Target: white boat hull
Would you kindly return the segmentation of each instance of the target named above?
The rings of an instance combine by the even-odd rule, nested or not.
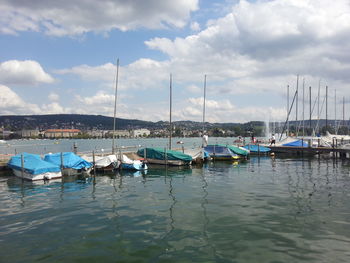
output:
[[[29,173],[24,171],[22,175],[22,170],[12,169],[14,174],[18,177],[21,178],[32,181],[41,180],[45,180],[61,178],[62,177],[62,173],[60,172],[48,172],[35,175]]]

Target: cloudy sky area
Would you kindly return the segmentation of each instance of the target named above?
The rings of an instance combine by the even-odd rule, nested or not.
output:
[[[173,75],[173,120],[201,121],[202,115],[204,74],[207,76],[206,120],[212,122],[244,122],[254,120],[284,121],[286,114],[286,86],[290,86],[290,98],[296,87],[296,80],[299,73],[299,118],[302,113],[302,86],[305,79],[305,101],[308,102],[308,86],[312,87],[314,101],[320,83],[321,98],[325,93],[325,85],[329,87],[330,118],[334,117],[334,95],[336,89],[338,118],[341,114],[343,96],[348,107],[350,92],[350,2],[346,0],[273,0],[247,1],[223,0],[219,1],[201,0],[128,0],[82,0],[40,1],[0,0],[0,115],[69,113],[113,115],[116,62],[120,58],[117,112],[117,117],[156,121],[169,119],[169,74]],[[305,116],[309,115],[306,103]]]

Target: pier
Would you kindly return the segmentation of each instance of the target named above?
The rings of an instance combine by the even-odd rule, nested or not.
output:
[[[315,155],[320,154],[333,153],[335,157],[345,158],[349,158],[350,156],[350,149],[347,149],[335,147],[311,147],[281,146],[267,146],[272,150],[270,151],[275,153],[294,154],[298,154],[296,155],[305,154],[311,154]]]

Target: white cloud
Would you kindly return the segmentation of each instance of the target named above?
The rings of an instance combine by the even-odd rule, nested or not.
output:
[[[191,30],[194,31],[199,31],[200,30],[200,26],[198,22],[192,22],[190,25]]]
[[[55,71],[56,74],[72,74],[77,75],[83,79],[83,80],[90,81],[103,81],[112,83],[115,78],[116,74],[116,66],[111,63],[107,63],[102,65],[94,67],[93,66],[83,65],[76,66],[70,69],[66,69],[58,70]]]
[[[140,90],[159,86],[161,81],[167,80],[169,77],[169,62],[160,62],[149,59],[140,59],[124,67],[119,67],[118,89],[129,89]],[[98,81],[102,82],[104,86],[115,89],[117,66],[111,63],[107,63],[102,65],[96,66],[81,65],[68,69],[56,70],[55,74],[71,74],[79,76],[83,81]]]
[[[172,40],[165,38],[155,38],[145,42],[149,48],[159,50],[169,55],[174,65],[180,61],[185,70],[189,68],[200,69],[204,72],[224,78],[233,77],[244,77],[248,75],[269,74],[279,75],[286,72],[294,74],[299,73],[306,74],[313,70],[313,75],[324,73],[325,69],[331,69],[334,64],[343,76],[348,72],[350,58],[345,50],[349,50],[350,30],[350,5],[348,1],[340,0],[335,3],[329,0],[315,1],[260,1],[252,4],[244,0],[233,6],[232,12],[222,18],[212,21],[208,27],[197,34],[182,38],[176,38]],[[270,70],[270,65],[278,65],[278,69]],[[317,68],[310,68],[310,63],[314,64]],[[341,58],[339,52],[343,54],[347,59]]]
[[[68,107],[64,107],[60,105],[60,104],[56,102],[53,102],[49,104],[45,104],[41,106],[42,113],[47,114],[57,114],[72,113],[72,109]]]
[[[281,120],[285,118],[285,102],[286,86],[290,84],[292,93],[295,87],[296,73],[306,77],[306,87],[313,86],[315,91],[319,78],[332,89],[337,88],[339,97],[350,96],[350,54],[350,3],[346,0],[306,0],[241,1],[233,4],[231,11],[219,19],[208,21],[207,26],[200,31],[186,37],[179,37],[172,39],[161,37],[156,37],[144,42],[147,47],[164,53],[168,58],[161,61],[144,57],[120,68],[119,87],[124,93],[128,92],[133,98],[120,104],[119,116],[151,120],[167,120],[168,108],[166,104],[159,105],[159,101],[166,100],[170,73],[173,74],[174,92],[178,98],[174,105],[174,117],[178,119],[192,119],[200,121],[202,112],[202,102],[200,98],[192,98],[188,101],[188,91],[199,94],[203,92],[203,76],[207,73],[207,119],[212,121],[231,122],[266,119],[271,114],[271,119]],[[88,82],[100,82],[99,88],[109,87],[92,96],[78,98],[82,106],[73,109],[85,112],[111,115],[113,111],[113,89],[115,85],[116,66],[110,63],[95,66],[83,65],[56,71],[59,74],[73,74]],[[42,30],[35,27],[36,23],[27,25],[33,30]],[[80,31],[72,30],[68,32],[86,32],[83,26]],[[97,101],[104,102],[99,105],[91,107]],[[68,28],[62,27],[62,33],[67,33]],[[137,98],[137,92],[144,94],[141,98]],[[197,29],[194,22],[191,29]],[[146,91],[153,95],[147,97]],[[138,99],[138,103],[129,103]]]
[[[1,17],[0,18],[0,32],[4,34],[15,34],[20,31],[44,31],[46,34],[58,36],[71,35],[79,35],[90,31],[99,32],[107,32],[113,29],[118,29],[124,31],[143,27],[152,29],[169,27],[182,27],[186,24],[191,12],[198,9],[198,0],[181,0],[177,1],[167,0],[160,1],[156,0],[139,1],[135,0],[128,1],[118,0],[109,1],[111,0],[90,1],[80,0],[68,1],[70,0],[56,1],[52,0],[41,2],[30,0],[26,1],[12,0],[10,1],[2,1],[0,8]]]
[[[8,87],[3,85],[0,85],[0,115],[22,114],[40,114],[41,112],[40,108],[37,105],[33,104],[27,103]]]
[[[240,107],[233,105],[229,100],[223,99],[225,100],[206,100],[206,113],[205,120],[211,122],[246,122],[250,120],[273,121],[280,121],[284,120],[287,111],[283,108],[276,108],[259,106],[250,106]],[[192,120],[201,121],[203,117],[203,96],[198,98],[190,98],[186,101],[188,106],[181,110],[176,111],[175,116],[180,119],[189,119],[189,116]]]
[[[15,60],[10,60],[4,62],[0,64],[0,83],[4,84],[25,85],[36,85],[42,83],[51,83],[55,80],[47,73],[46,73],[38,62],[30,60],[21,61]]]
[[[55,102],[49,104],[37,105],[39,104],[30,103],[21,98],[20,96],[8,87],[0,84],[0,115],[17,115],[17,114],[21,115],[38,114],[54,114],[69,113],[73,113],[73,109],[69,107],[62,107],[59,103]]]
[[[114,95],[110,94],[107,94],[107,93],[103,91],[100,91],[96,93],[96,95],[89,97],[82,97],[78,95],[77,97],[78,101],[79,101],[84,104],[89,106],[96,105],[107,105],[109,106],[114,105]]]
[[[48,97],[50,101],[55,102],[57,102],[59,99],[60,98],[59,95],[53,92],[51,92]]]
[[[192,93],[198,93],[203,92],[201,88],[196,85],[190,84],[192,85],[188,85],[186,88],[186,90],[187,90]]]

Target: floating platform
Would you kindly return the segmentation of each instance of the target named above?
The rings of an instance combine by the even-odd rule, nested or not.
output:
[[[272,150],[270,151],[276,153],[297,154],[318,154],[333,153],[340,156],[341,157],[349,157],[350,155],[350,149],[339,148],[333,147],[309,147],[289,146],[267,146]]]

